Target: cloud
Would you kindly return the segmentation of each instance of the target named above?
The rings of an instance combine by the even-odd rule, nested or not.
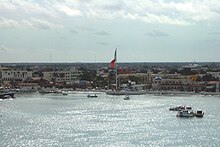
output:
[[[0,28],[31,28],[44,29],[42,30],[49,29],[54,29],[59,28],[59,29],[63,27],[62,25],[49,22],[41,19],[31,18],[27,20],[26,19],[20,20],[6,19],[8,18],[1,17],[0,20]]]
[[[68,7],[69,6],[62,5],[58,5],[54,7],[58,9],[57,10],[67,15],[68,16],[82,16],[82,14],[80,10]]]
[[[35,28],[44,29],[51,29],[62,28],[62,25],[51,23],[47,21],[41,19],[31,18],[31,20],[29,22],[27,21],[29,25],[30,23],[31,27]]]
[[[12,1],[4,1],[0,3],[0,12],[2,17],[13,20],[20,19],[20,20],[33,18],[37,18],[43,20],[47,20],[48,16],[53,21],[59,20],[65,17],[82,17],[88,19],[98,18],[99,19],[116,19],[135,20],[142,21],[146,23],[156,23],[174,25],[191,25],[197,23],[203,22],[218,21],[220,18],[220,0],[186,0],[188,1],[180,0],[136,0],[137,1],[129,0],[113,0],[109,1],[95,0],[89,0],[85,1],[79,0],[70,0],[56,1],[52,0],[44,1],[35,1],[15,0]],[[46,28],[45,26],[42,28]]]
[[[146,36],[153,37],[166,37],[171,36],[167,33],[159,30],[154,30],[151,32],[145,33]]]
[[[11,19],[7,19],[2,17],[0,19],[0,28],[13,27],[19,27],[20,26],[19,22]]]
[[[96,35],[107,36],[111,35],[107,32],[103,30],[103,31],[96,32]]]
[[[217,21],[220,16],[220,2],[216,0],[212,0],[211,3],[207,0],[201,1],[197,0],[181,1],[172,0],[166,1],[162,0],[156,1],[147,0],[141,1],[142,0],[134,1],[130,0],[114,1],[102,2],[95,0],[86,5],[87,9],[83,9],[84,5],[81,5],[81,9],[88,18],[92,17],[104,19],[118,19],[118,18],[143,21],[149,23],[156,23],[174,25],[190,25],[198,22]]]
[[[3,17],[8,16],[13,17],[10,19],[14,18],[18,18],[23,19],[31,16],[34,17],[40,17],[38,16],[45,17],[54,17],[58,16],[56,12],[53,8],[51,8],[49,1],[44,3],[37,3],[40,1],[35,1],[17,0],[13,0],[11,1],[1,1],[0,6],[0,12]]]
[[[9,3],[5,1],[1,1],[0,6],[0,12],[1,10],[10,11],[15,11],[16,10],[16,6],[11,3]]]

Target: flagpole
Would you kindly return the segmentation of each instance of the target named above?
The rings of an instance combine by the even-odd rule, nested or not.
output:
[[[115,54],[115,60],[116,74],[116,92],[118,89],[118,82],[117,79],[118,81],[118,76],[117,63],[117,49],[116,47]]]

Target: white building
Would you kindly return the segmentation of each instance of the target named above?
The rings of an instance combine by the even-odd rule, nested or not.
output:
[[[71,69],[67,71],[51,71],[43,72],[43,78],[51,82],[58,82],[56,83],[67,82],[67,83],[70,82],[68,83],[74,82],[78,79],[79,73],[79,71],[74,68]]]
[[[220,72],[207,72],[207,74],[209,74],[216,78],[218,78],[220,81]]]
[[[189,87],[188,85],[192,85],[193,82],[190,80],[186,78],[172,79],[164,79],[158,76],[159,77],[155,77],[152,82],[152,89],[155,90],[182,90],[187,91],[188,86]]]
[[[0,69],[0,78],[2,82],[13,81],[22,82],[28,79],[28,78],[32,78],[32,71],[22,70],[18,70],[18,69],[16,70],[2,67]]]

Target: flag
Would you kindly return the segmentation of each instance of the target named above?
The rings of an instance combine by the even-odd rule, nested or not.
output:
[[[117,49],[115,50],[114,59],[113,58],[109,64],[109,68],[114,69],[115,67],[116,60],[117,54]]]
[[[115,61],[117,60],[113,59],[109,64],[109,68],[114,69],[115,65]]]

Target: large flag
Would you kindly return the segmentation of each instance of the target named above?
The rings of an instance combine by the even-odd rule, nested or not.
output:
[[[117,49],[115,50],[114,59],[113,58],[109,64],[109,68],[114,69],[115,67],[117,54]]]

